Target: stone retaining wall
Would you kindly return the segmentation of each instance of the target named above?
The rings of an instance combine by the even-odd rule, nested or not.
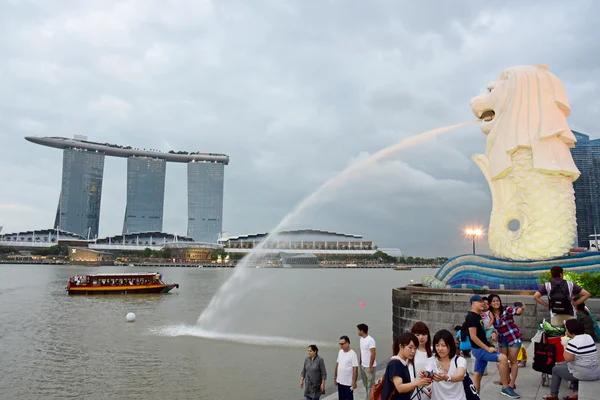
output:
[[[466,314],[471,308],[469,300],[474,293],[485,295],[492,293],[498,294],[502,300],[503,305],[510,305],[519,300],[527,306],[521,316],[516,316],[515,321],[525,340],[530,340],[537,332],[539,324],[545,317],[549,321],[549,311],[533,300],[534,291],[512,291],[508,290],[486,291],[467,289],[440,289],[426,288],[419,285],[392,289],[392,314],[393,337],[404,331],[410,330],[413,324],[418,321],[424,321],[428,326],[432,335],[443,328],[453,332],[454,326],[463,324]],[[589,299],[586,304],[598,319],[600,315],[600,299]]]

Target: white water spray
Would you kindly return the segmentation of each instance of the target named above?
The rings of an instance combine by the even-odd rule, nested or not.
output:
[[[197,326],[181,325],[149,329],[151,334],[168,337],[189,336],[238,343],[262,346],[268,346],[293,347],[306,348],[308,340],[300,339],[286,337],[237,334],[221,333],[203,329]],[[310,343],[325,347],[332,346],[332,343],[310,341]]]
[[[232,276],[221,286],[199,318],[197,323],[200,330],[204,332],[208,332],[215,328],[215,317],[222,317],[228,314],[226,310],[246,294],[252,287],[261,286],[260,281],[253,284],[244,281],[248,271],[247,266],[256,264],[263,255],[262,249],[267,242],[302,213],[306,209],[313,206],[320,201],[324,193],[334,188],[338,188],[354,177],[356,171],[361,171],[371,165],[392,155],[401,150],[409,148],[436,136],[464,126],[480,122],[480,120],[474,120],[435,129],[402,140],[377,152],[365,159],[352,164],[335,176],[324,183],[315,191],[299,203],[292,212],[288,213],[276,227],[270,232],[268,236],[253,249],[238,263]],[[214,334],[225,338],[227,334]]]

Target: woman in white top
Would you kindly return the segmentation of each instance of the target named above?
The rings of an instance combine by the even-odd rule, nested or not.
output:
[[[417,338],[419,342],[419,345],[413,360],[415,371],[422,371],[426,369],[428,363],[428,359],[432,356],[432,345],[430,332],[427,325],[423,322],[419,321],[412,326],[411,331]],[[422,389],[418,389],[421,393],[420,400],[429,400],[431,396],[431,385],[430,385]],[[410,376],[414,381],[417,377]],[[410,369],[411,376],[414,370]]]
[[[453,335],[447,330],[441,330],[435,334],[433,341],[434,351],[434,356],[429,359],[427,367],[420,375],[424,377],[433,375],[431,398],[433,400],[467,400],[462,382],[465,376],[467,363],[463,357],[458,356],[456,346]]]

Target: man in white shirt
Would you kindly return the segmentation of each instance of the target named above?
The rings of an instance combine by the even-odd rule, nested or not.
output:
[[[338,354],[334,375],[334,381],[338,388],[338,400],[354,400],[353,391],[357,386],[356,382],[358,374],[358,358],[355,352],[350,347],[350,341],[348,336],[340,336],[339,344],[341,348]]]
[[[360,366],[359,368],[362,380],[366,390],[366,400],[369,400],[371,390],[374,384],[375,376],[375,372],[374,368],[376,365],[376,342],[368,333],[368,327],[365,323],[357,324],[358,334],[360,338]]]

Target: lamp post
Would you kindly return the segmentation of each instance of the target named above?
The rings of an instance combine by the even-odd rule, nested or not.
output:
[[[466,228],[465,234],[472,237],[472,242],[473,254],[475,254],[475,238],[483,235],[483,231],[481,229],[477,228],[468,228],[467,230]]]

